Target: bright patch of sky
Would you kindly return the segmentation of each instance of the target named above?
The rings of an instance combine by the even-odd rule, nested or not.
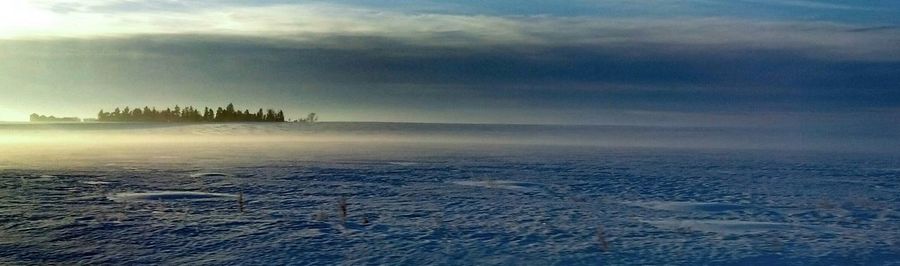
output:
[[[396,11],[432,13],[461,14],[470,15],[475,14],[505,16],[528,15],[626,17],[642,16],[661,18],[669,17],[722,16],[750,19],[820,21],[828,21],[853,23],[897,24],[900,20],[900,2],[892,1],[863,0],[859,1],[795,0],[737,0],[731,1],[709,0],[617,0],[601,1],[597,0],[557,1],[527,0],[502,0],[486,1],[476,0],[430,1],[417,0],[407,1],[361,1],[357,0],[317,1],[297,1],[275,0],[247,1],[219,0],[221,1],[118,1],[96,1],[107,5],[108,10],[183,9],[187,7],[284,5],[317,3],[322,4],[338,4]]]
[[[633,113],[658,117],[665,112],[686,113],[693,120],[743,111],[756,115],[806,113],[830,117],[840,113],[862,117],[893,118],[900,108],[900,46],[900,1],[770,0],[669,0],[551,1],[541,0],[373,1],[351,0],[317,1],[260,0],[1,0],[0,5],[0,94],[0,120],[17,120],[32,112],[89,116],[99,108],[121,105],[207,104],[213,106],[242,99],[247,106],[277,104],[297,113],[316,111],[341,120],[385,120],[493,122],[558,122],[558,117],[571,117],[565,123],[601,123],[630,120]],[[461,112],[469,117],[494,118],[482,120],[459,119]]]

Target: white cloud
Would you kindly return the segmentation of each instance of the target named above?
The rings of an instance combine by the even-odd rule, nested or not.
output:
[[[852,31],[857,27],[850,25],[808,22],[766,22],[718,18],[619,19],[591,17],[517,16],[454,15],[446,14],[408,13],[329,4],[299,4],[256,6],[231,6],[215,5],[197,6],[181,10],[155,9],[120,11],[116,12],[101,8],[116,5],[143,3],[135,0],[37,1],[7,0],[0,7],[6,7],[6,19],[0,19],[0,39],[69,38],[115,37],[148,34],[201,34],[272,38],[290,42],[303,42],[331,36],[376,36],[417,45],[432,46],[537,45],[626,45],[638,43],[685,45],[703,45],[741,48],[810,50],[824,55],[865,59],[900,59],[900,50],[895,44],[900,42],[900,31],[891,28],[880,31]]]
[[[865,7],[857,5],[852,5],[829,3],[815,1],[805,0],[744,0],[742,1],[749,2],[767,4],[774,5],[805,8],[812,9],[824,9],[847,10],[864,10],[873,11],[878,9]]]

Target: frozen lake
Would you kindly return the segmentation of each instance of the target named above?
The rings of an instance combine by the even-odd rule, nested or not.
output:
[[[610,264],[865,265],[900,265],[900,158],[894,133],[835,141],[835,135],[787,130],[684,128],[456,125],[373,123],[325,123],[313,125],[278,124],[0,124],[0,264],[278,264],[430,264],[587,265]],[[852,148],[882,147],[869,152]]]

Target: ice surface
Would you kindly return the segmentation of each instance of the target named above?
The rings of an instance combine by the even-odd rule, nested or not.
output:
[[[16,150],[2,148],[0,178],[0,264],[21,265],[336,265],[877,265],[900,265],[900,190],[898,157],[879,153],[625,147],[476,143],[349,141],[284,142],[282,138],[266,142],[205,143],[98,144],[63,146],[22,145]],[[296,133],[296,138],[318,135],[317,126],[214,124],[175,126],[106,124],[97,126],[75,125],[85,132],[119,130],[139,135],[165,134],[200,137],[246,134],[261,137]],[[407,134],[420,133],[476,136],[541,131],[529,127],[458,129],[417,125],[410,128],[384,128],[379,132],[401,139]],[[591,135],[555,129],[532,137]],[[628,129],[638,134],[650,137],[672,133]]]
[[[730,220],[659,220],[657,221],[643,221],[655,226],[673,229],[687,229],[724,234],[745,234],[760,233],[772,231],[781,231],[784,233],[790,233],[790,229],[795,227],[785,223],[761,222]]]
[[[233,198],[237,195],[218,193],[195,192],[191,191],[157,191],[155,192],[127,192],[119,193],[109,196],[109,199],[117,202],[134,201],[149,201],[154,200],[159,201],[182,200],[203,200],[210,199]]]
[[[81,181],[81,183],[91,185],[103,185],[110,184],[110,182],[102,181],[92,181],[88,180],[90,181]]]
[[[705,202],[678,202],[656,201],[649,201],[647,202],[625,202],[627,204],[651,209],[673,211],[691,211],[714,212],[719,212],[743,209],[743,206],[734,204]]]
[[[197,178],[204,177],[227,177],[232,175],[225,173],[196,173],[189,176]]]
[[[452,181],[451,183],[458,185],[497,189],[513,190],[514,191],[534,193],[537,192],[545,192],[545,188],[541,185],[532,183],[503,180],[470,181]]]
[[[418,164],[420,163],[414,162],[389,162],[389,164],[400,166],[413,166]]]

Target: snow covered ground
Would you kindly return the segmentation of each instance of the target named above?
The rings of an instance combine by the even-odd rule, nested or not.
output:
[[[94,142],[62,146],[22,148],[0,157],[0,264],[278,264],[429,264],[592,265],[602,264],[867,265],[900,265],[900,156],[882,153],[759,150],[753,149],[691,149],[680,147],[616,147],[522,143],[318,141],[256,144],[230,143],[211,145],[124,145],[99,149]]]

